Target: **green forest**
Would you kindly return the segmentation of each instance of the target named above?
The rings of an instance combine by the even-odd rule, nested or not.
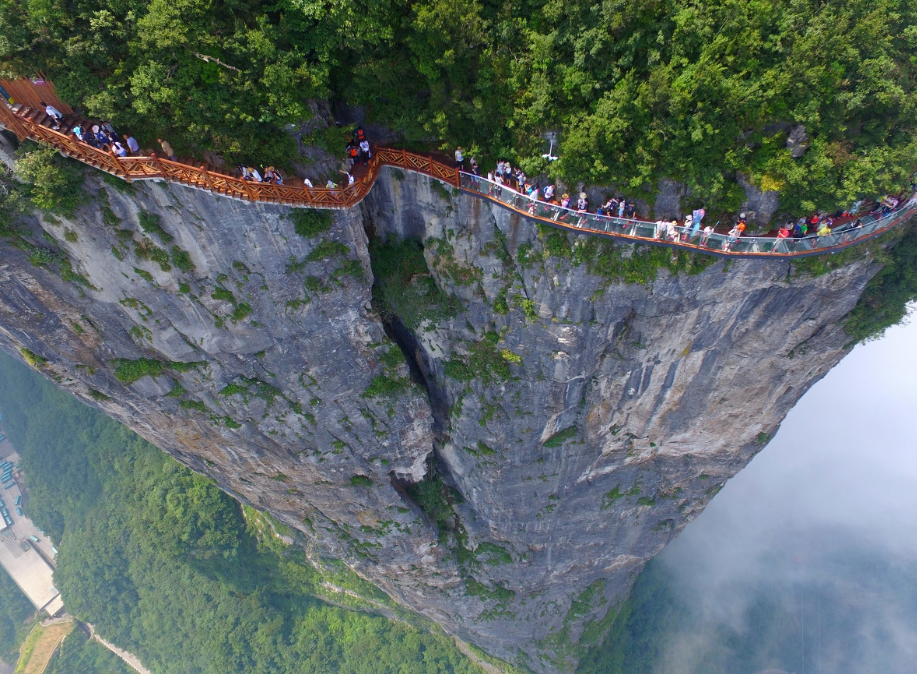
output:
[[[8,663],[15,662],[18,657],[18,649],[34,623],[36,611],[30,601],[20,590],[8,574],[0,570],[0,659]]]
[[[5,433],[20,453],[30,492],[29,514],[60,548],[55,579],[71,615],[94,624],[100,635],[136,654],[156,674],[241,674],[298,672],[372,674],[470,674],[481,670],[460,653],[450,638],[400,621],[334,606],[313,596],[323,580],[381,599],[386,597],[330,560],[323,574],[307,561],[301,549],[281,543],[257,513],[243,510],[235,500],[105,415],[76,401],[9,356],[0,353],[0,405]],[[61,659],[50,671],[54,674],[111,674],[111,661],[97,646],[76,636],[63,650]],[[13,623],[32,612],[26,604],[0,605],[0,648],[14,643]],[[12,602],[17,592],[9,592],[3,602]]]
[[[120,659],[99,643],[90,640],[88,635],[81,629],[77,628],[66,637],[57,656],[50,663],[45,674],[135,674],[134,670],[123,663]]]
[[[708,207],[737,208],[743,195],[735,180],[738,173],[763,190],[781,190],[784,209],[799,212],[835,207],[904,186],[917,167],[917,56],[917,5],[907,0],[575,0],[247,0],[139,0],[0,0],[0,67],[10,76],[46,75],[55,82],[62,97],[91,115],[131,130],[150,147],[157,136],[168,137],[180,153],[198,155],[213,150],[229,159],[289,165],[297,159],[296,141],[284,128],[312,117],[311,100],[363,106],[369,120],[400,132],[406,143],[432,143],[446,149],[461,144],[484,163],[506,156],[532,176],[546,170],[564,181],[611,185],[635,197],[652,190],[662,176],[680,180]],[[785,145],[791,129],[805,126],[807,151],[795,160]],[[338,151],[341,135],[332,127],[303,139]],[[544,133],[558,133],[560,159],[550,166],[540,157],[548,148]]]

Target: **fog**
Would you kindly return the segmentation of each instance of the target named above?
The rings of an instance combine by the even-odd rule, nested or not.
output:
[[[737,476],[727,484],[700,517],[658,557],[673,582],[676,591],[696,613],[690,627],[671,630],[657,673],[703,671],[702,661],[729,641],[728,636],[759,628],[750,624],[753,607],[767,601],[782,608],[786,630],[782,657],[773,656],[766,666],[794,672],[848,672],[917,673],[917,430],[917,321],[890,329],[882,339],[859,346],[807,394],[789,415],[771,443]],[[761,672],[762,663],[740,662],[734,674]]]

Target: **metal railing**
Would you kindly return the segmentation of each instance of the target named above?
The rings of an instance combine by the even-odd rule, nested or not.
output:
[[[511,209],[523,217],[555,227],[575,232],[683,249],[725,257],[803,257],[836,251],[877,235],[906,220],[917,211],[917,195],[901,203],[898,208],[883,214],[868,214],[833,228],[831,234],[821,236],[813,235],[800,238],[786,238],[751,236],[734,237],[716,232],[706,235],[701,228],[671,227],[665,224],[578,211],[542,201],[482,177],[461,171],[461,189]]]

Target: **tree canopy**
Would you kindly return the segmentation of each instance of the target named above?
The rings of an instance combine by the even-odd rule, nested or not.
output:
[[[310,98],[365,106],[370,118],[400,130],[407,140],[428,140],[471,147],[480,157],[507,156],[532,173],[548,168],[539,157],[548,148],[543,133],[558,131],[561,158],[549,171],[569,182],[612,184],[629,193],[652,188],[661,176],[683,181],[696,197],[730,208],[741,198],[736,173],[763,189],[781,189],[788,209],[830,207],[903,185],[915,169],[917,118],[914,84],[917,73],[917,7],[905,0],[579,0],[322,0],[140,0],[49,0],[38,2],[0,0],[0,64],[21,76],[42,72],[54,80],[64,98],[91,113],[153,136],[167,133],[177,147],[197,153],[212,149],[229,157],[277,161],[295,156],[295,143],[283,126],[310,117]],[[804,125],[809,149],[795,160],[785,146],[789,131]]]

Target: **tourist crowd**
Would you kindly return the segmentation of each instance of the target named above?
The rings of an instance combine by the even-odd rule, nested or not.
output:
[[[78,124],[69,131],[80,141],[89,145],[107,152],[111,152],[117,156],[123,157],[139,153],[139,145],[134,137],[129,135],[123,138],[119,135],[109,121],[105,121],[100,124],[94,124],[87,129]],[[59,130],[64,115],[54,106],[41,101],[47,115],[54,120],[52,129]]]
[[[513,194],[512,205],[535,215],[539,205],[546,209],[554,221],[565,223],[575,218],[577,226],[583,226],[586,215],[592,213],[587,193],[581,191],[575,200],[566,192],[557,195],[557,187],[550,182],[542,187],[509,161],[500,159],[493,170],[488,172],[486,193],[502,200],[504,188]],[[777,239],[802,239],[845,233],[848,240],[864,227],[862,220],[854,217],[863,209],[865,202],[859,201],[846,211],[830,214],[820,212],[781,224],[776,234]],[[706,212],[704,208],[697,208],[681,223],[677,220],[659,220],[654,223],[653,239],[706,245],[720,222],[702,227]],[[70,132],[81,142],[121,157],[136,155],[141,150],[134,136],[121,137],[108,120],[85,128],[78,124]],[[364,130],[358,126],[345,147],[344,166],[340,171],[347,186],[355,184],[354,167],[360,164],[366,167],[372,157],[372,148]],[[593,211],[599,217],[633,221],[637,214],[637,204],[621,196],[606,196],[605,200]],[[261,171],[252,166],[238,163],[237,167],[242,180],[283,185],[283,177],[274,166],[261,166]],[[481,192],[481,173],[475,158],[469,158],[467,168],[463,147],[458,147],[454,153],[456,169],[468,176],[475,190]],[[748,225],[747,215],[743,212],[729,229],[720,249],[729,251],[743,235]],[[869,214],[880,218],[900,207],[902,199],[894,195],[887,195],[876,202]],[[42,101],[46,113],[58,131],[64,116],[57,108]],[[176,155],[167,140],[157,139],[166,158],[176,162]],[[337,189],[339,184],[328,178],[324,188]],[[305,177],[303,184],[306,189],[315,187],[310,179]],[[845,221],[835,228],[838,219]]]
[[[488,172],[486,193],[504,201],[503,190],[508,189],[513,192],[512,206],[521,207],[534,216],[539,206],[551,212],[550,218],[558,222],[575,221],[576,226],[583,226],[586,220],[585,215],[591,213],[588,195],[581,191],[575,201],[568,193],[556,194],[556,186],[550,183],[542,187],[525,175],[521,168],[514,168],[509,161],[500,159],[494,170]],[[861,218],[855,217],[866,207],[866,201],[858,201],[847,210],[832,214],[817,212],[809,216],[785,222],[779,228],[776,235],[778,239],[801,239],[845,233],[844,241],[851,239],[864,226]],[[697,244],[705,247],[719,225],[719,221],[712,225],[701,226],[706,213],[705,208],[697,208],[683,220],[659,220],[654,223],[653,239]],[[634,220],[636,216],[636,203],[621,196],[606,196],[604,201],[595,209],[594,214],[601,217]],[[479,192],[485,192],[481,187],[481,173],[475,158],[469,159],[467,169],[463,148],[458,147],[455,153],[455,167],[469,177],[471,185]],[[748,225],[747,215],[743,211],[729,229],[720,249],[730,251],[743,235]],[[893,195],[887,195],[877,201],[869,213],[878,219],[899,208],[902,199]],[[844,221],[835,228],[836,220]]]

